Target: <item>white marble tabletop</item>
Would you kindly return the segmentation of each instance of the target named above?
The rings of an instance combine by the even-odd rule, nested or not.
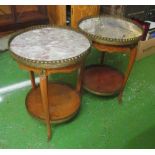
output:
[[[13,39],[10,44],[10,50],[17,55],[31,60],[48,61],[52,61],[66,59],[72,58],[77,56],[81,54],[86,51],[90,47],[90,43],[88,39],[83,35],[74,31],[67,29],[52,27],[48,27],[46,28],[41,28],[33,30],[28,31],[21,34],[20,34]]]
[[[110,38],[115,39],[128,39],[141,36],[142,32],[140,28],[136,25],[132,23],[127,21],[120,18],[116,18],[111,16],[102,16],[100,17],[89,18],[87,19],[82,21],[79,25],[80,28],[84,31],[90,34],[102,37]]]

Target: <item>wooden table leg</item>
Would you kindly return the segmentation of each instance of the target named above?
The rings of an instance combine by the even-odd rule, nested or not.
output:
[[[105,52],[102,52],[101,55],[100,64],[103,64],[105,55]]]
[[[76,91],[79,93],[80,93],[81,89],[83,76],[84,72],[84,62],[83,62],[78,70],[77,79]]]
[[[127,70],[125,74],[124,80],[122,85],[118,98],[120,104],[122,101],[122,97],[123,91],[127,82],[129,76],[132,69],[133,65],[134,64],[137,52],[137,47],[133,47],[135,48],[131,48],[130,52],[130,56],[128,65]]]
[[[34,72],[32,71],[30,71],[30,76],[31,84],[33,89],[36,87],[35,80]]]
[[[47,76],[45,75],[40,75],[40,84],[41,94],[43,106],[45,115],[45,119],[47,126],[48,140],[50,140],[51,136],[51,129],[50,122],[49,107],[48,95],[47,80]]]

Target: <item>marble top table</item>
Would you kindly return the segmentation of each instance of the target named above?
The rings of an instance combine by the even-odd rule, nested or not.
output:
[[[91,42],[82,34],[74,30],[68,28],[64,28],[48,26],[39,26],[35,27],[29,28],[17,34],[10,40],[9,45],[11,53],[13,57],[18,63],[21,68],[29,71],[32,85],[32,88],[28,94],[26,98],[26,106],[28,111],[32,116],[36,117],[45,121],[47,128],[48,139],[52,138],[51,137],[51,128],[50,123],[56,123],[63,122],[71,118],[76,114],[79,109],[80,105],[80,93],[84,66],[84,62],[86,57],[89,52],[91,46]],[[78,70],[76,87],[75,89],[65,84],[57,82],[48,82],[48,75],[56,73],[69,73],[75,70]],[[39,74],[40,80],[40,85],[36,86],[34,75],[34,72]]]
[[[136,54],[137,52],[136,47],[143,33],[143,32],[142,28],[138,25],[134,23],[130,19],[122,18],[111,16],[105,15],[107,16],[88,17],[80,21],[78,26],[81,32],[82,32],[88,36],[92,41],[93,42],[93,46],[101,52],[102,52],[101,57],[101,64],[88,66],[85,72],[83,81],[84,88],[93,93],[99,95],[107,95],[105,96],[111,95],[118,94],[118,98],[120,103],[122,100],[122,94],[133,65],[135,60]],[[125,74],[120,72],[117,68],[117,65],[116,67],[112,67],[105,65],[103,65],[104,57],[105,52],[112,53],[125,53],[129,52],[130,56],[128,57],[130,58],[128,66],[126,71]]]
[[[78,62],[80,58],[87,53],[90,47],[90,43],[89,41],[84,35],[70,29],[59,28],[55,27],[43,27],[45,28],[34,29],[27,31],[17,35],[18,36],[14,37],[10,44],[10,49],[15,58],[22,62],[32,66],[50,68],[60,67],[61,66],[62,67],[67,65],[67,63],[73,63],[73,64]],[[35,65],[38,64],[37,66]]]
[[[83,20],[79,23],[79,29],[91,37],[92,40],[95,41],[106,44],[117,45],[127,45],[132,44],[138,42],[138,41],[142,35],[143,31],[142,32],[142,28],[135,24],[130,20],[129,19],[121,18],[110,16],[99,16],[101,17],[97,17],[87,18]]]

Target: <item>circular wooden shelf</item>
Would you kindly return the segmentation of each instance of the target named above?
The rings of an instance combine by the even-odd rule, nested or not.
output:
[[[70,87],[68,85],[55,83],[49,83],[48,86],[48,93],[49,105],[50,121],[56,123],[58,123],[66,121],[73,117],[76,113],[77,113],[80,106],[80,97],[78,93]],[[40,87],[39,86],[34,89],[31,89],[26,98],[26,106],[28,111],[31,115],[43,120],[45,120],[44,112],[43,109],[44,109],[42,104]]]
[[[92,93],[99,95],[107,96],[109,95],[113,95],[119,92],[120,88],[121,88],[124,77],[124,75],[117,70],[109,66],[105,65],[93,65],[86,67],[86,69],[84,75],[83,84],[84,88]]]

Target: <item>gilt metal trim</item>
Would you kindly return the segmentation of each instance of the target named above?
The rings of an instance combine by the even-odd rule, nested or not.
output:
[[[53,68],[66,67],[70,65],[74,65],[79,63],[87,56],[90,51],[92,42],[88,37],[84,36],[85,37],[87,38],[90,44],[90,47],[85,51],[79,55],[71,58],[59,60],[47,61],[33,60],[26,58],[20,56],[14,53],[10,48],[10,44],[13,39],[18,35],[28,31],[38,29],[51,27],[54,28],[66,29],[74,31],[83,35],[79,30],[74,30],[73,28],[65,26],[61,26],[45,25],[39,25],[35,26],[29,27],[19,31],[13,35],[10,39],[8,45],[9,43],[9,51],[10,51],[12,56],[16,61],[25,65],[37,68],[46,68],[44,69]]]
[[[142,29],[141,25],[140,25],[137,23],[135,23],[130,19],[123,17],[114,16],[108,15],[100,15],[98,16],[91,16],[83,18],[78,22],[78,27],[79,31],[80,31],[87,36],[93,41],[98,43],[110,45],[127,45],[125,46],[130,45],[137,44],[141,37],[143,33],[143,29]],[[141,31],[141,35],[137,37],[127,38],[128,39],[121,38],[123,39],[111,38],[105,37],[91,34],[87,32],[80,28],[80,23],[84,21],[85,20],[93,18],[99,18],[102,17],[110,17],[120,19],[131,23],[136,25],[140,30]]]

